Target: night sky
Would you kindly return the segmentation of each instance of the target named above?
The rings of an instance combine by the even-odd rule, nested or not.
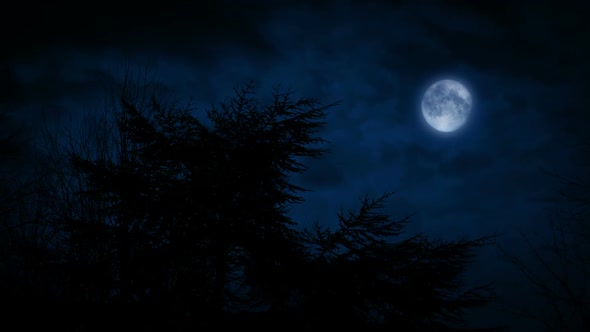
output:
[[[201,114],[209,104],[231,97],[234,85],[254,80],[262,97],[269,94],[273,85],[280,84],[302,97],[316,97],[326,103],[341,102],[330,110],[321,136],[329,141],[329,153],[319,160],[305,161],[310,169],[293,180],[312,191],[305,194],[306,202],[290,211],[302,227],[316,220],[326,224],[334,223],[337,210],[356,208],[364,193],[375,197],[386,191],[396,192],[386,209],[397,218],[416,212],[409,230],[447,239],[499,234],[498,245],[520,256],[528,254],[519,232],[525,232],[535,239],[546,236],[548,213],[558,199],[559,180],[548,173],[574,174],[576,165],[570,162],[576,141],[587,125],[588,90],[584,78],[590,77],[588,27],[583,9],[541,2],[461,1],[444,2],[406,1],[341,1],[219,1],[189,5],[140,5],[128,8],[86,2],[60,7],[19,3],[13,12],[5,11],[2,15],[18,19],[19,25],[1,19],[0,103],[34,129],[45,118],[54,123],[100,108],[109,88],[120,80],[127,65],[146,70],[182,102],[191,102]],[[496,281],[500,301],[471,319],[487,323],[507,323],[520,328],[529,326],[502,311],[507,305],[526,306],[535,304],[517,271],[502,258],[497,247],[490,247],[482,252],[469,277],[471,281]],[[420,113],[420,100],[427,86],[444,77],[461,81],[473,95],[473,110],[467,124],[454,133],[438,133],[426,124]]]

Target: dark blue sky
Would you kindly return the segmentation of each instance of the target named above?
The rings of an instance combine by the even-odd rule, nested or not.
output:
[[[412,229],[448,239],[501,233],[498,243],[518,254],[526,252],[519,231],[544,236],[548,211],[553,205],[560,182],[543,171],[574,172],[568,160],[579,131],[587,127],[586,107],[589,101],[585,78],[590,77],[588,31],[582,9],[558,4],[487,1],[364,1],[277,1],[272,5],[259,1],[218,1],[212,6],[203,1],[200,5],[117,7],[83,2],[67,10],[46,5],[32,9],[23,4],[14,13],[29,27],[25,30],[2,21],[3,60],[0,66],[0,104],[19,112],[21,118],[35,126],[42,113],[57,118],[100,108],[107,88],[119,79],[127,63],[146,69],[177,97],[200,106],[231,96],[233,85],[255,79],[264,95],[276,83],[293,89],[297,96],[317,97],[326,102],[342,101],[329,114],[322,136],[329,141],[330,153],[320,160],[307,162],[311,170],[294,180],[314,191],[305,195],[306,203],[291,212],[304,225],[316,220],[331,224],[339,207],[356,208],[359,198],[366,193],[376,196],[388,190],[397,192],[387,208],[395,217],[416,211]],[[426,125],[419,111],[420,99],[426,88],[439,78],[454,78],[466,84],[475,99],[470,119],[459,131],[449,134],[438,133]],[[516,271],[500,259],[496,248],[488,249],[473,269],[477,280],[498,282],[498,293],[513,305],[529,305]],[[490,322],[500,323],[508,319],[503,313],[487,314]]]

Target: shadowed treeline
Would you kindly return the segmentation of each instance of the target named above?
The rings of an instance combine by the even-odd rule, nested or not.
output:
[[[590,230],[588,221],[590,209],[590,180],[588,176],[590,148],[590,138],[586,132],[576,137],[578,142],[574,146],[571,162],[573,170],[559,174],[547,171],[547,176],[557,177],[561,183],[554,207],[549,211],[547,221],[549,230],[547,236],[541,237],[521,232],[522,239],[529,250],[530,258],[526,259],[505,248],[501,249],[507,260],[515,266],[522,278],[522,283],[535,294],[535,307],[509,307],[511,313],[516,316],[528,319],[537,323],[547,332],[574,332],[590,330]]]
[[[290,175],[305,171],[300,158],[321,156],[323,140],[315,135],[323,124],[324,113],[335,105],[324,105],[314,99],[294,99],[290,93],[275,90],[269,103],[257,98],[251,85],[236,89],[234,97],[206,112],[211,124],[203,124],[186,109],[166,102],[150,89],[125,82],[117,104],[92,119],[77,134],[74,129],[46,133],[39,148],[43,169],[27,182],[2,181],[1,216],[0,296],[6,315],[22,327],[34,325],[81,331],[129,329],[160,331],[217,330],[224,328],[262,328],[313,330],[348,328],[406,331],[460,331],[464,310],[486,305],[491,299],[489,286],[466,290],[460,279],[478,247],[488,244],[492,238],[446,242],[434,240],[423,234],[403,234],[409,218],[394,220],[379,211],[389,196],[362,199],[357,210],[337,214],[338,227],[329,230],[320,223],[307,230],[298,230],[286,212],[290,205],[300,203],[303,189],[290,182]],[[13,141],[7,137],[0,147],[10,147]],[[3,180],[18,178],[13,174],[3,173]]]

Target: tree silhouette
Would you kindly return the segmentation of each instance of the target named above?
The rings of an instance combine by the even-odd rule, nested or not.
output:
[[[306,171],[302,159],[322,156],[324,140],[317,136],[327,110],[335,104],[325,105],[314,99],[294,99],[291,92],[275,89],[267,103],[257,97],[252,83],[235,89],[235,96],[207,111],[208,123],[200,121],[190,110],[165,101],[148,86],[125,81],[116,105],[88,121],[81,136],[72,130],[46,136],[48,165],[52,165],[51,190],[43,220],[58,235],[36,261],[42,276],[55,281],[46,288],[54,320],[70,320],[64,326],[100,330],[116,324],[136,329],[167,330],[213,329],[239,327],[299,328],[305,330],[352,327],[369,330],[394,329],[406,331],[456,331],[465,309],[484,305],[490,301],[489,286],[463,290],[461,278],[478,247],[488,244],[491,238],[451,242],[435,241],[422,234],[407,236],[403,229],[411,219],[393,220],[379,211],[390,193],[375,200],[364,198],[358,211],[337,214],[339,224],[335,231],[318,225],[300,232],[287,214],[289,206],[302,202],[301,193],[306,190],[291,183],[291,174]]]
[[[514,309],[517,315],[542,323],[547,331],[586,331],[590,329],[590,229],[589,216],[590,198],[589,194],[590,179],[587,172],[589,166],[587,156],[590,148],[587,138],[575,150],[578,157],[576,161],[577,174],[572,177],[550,174],[563,180],[563,187],[560,191],[560,200],[556,202],[556,206],[549,216],[550,237],[541,240],[541,245],[535,245],[529,235],[520,233],[532,255],[532,260],[528,261],[502,248],[501,249],[505,256],[520,272],[543,305],[538,312]]]
[[[310,99],[301,99],[291,103],[289,95],[276,91],[270,104],[263,106],[251,95],[252,85],[236,90],[236,97],[209,112],[213,127],[207,128],[189,114],[189,110],[163,106],[156,98],[151,98],[148,110],[138,108],[123,91],[120,107],[114,118],[117,123],[115,145],[97,153],[77,150],[87,148],[87,143],[71,147],[69,153],[76,190],[68,195],[82,211],[75,213],[69,207],[62,223],[68,236],[68,262],[76,271],[77,299],[111,301],[126,303],[141,301],[158,303],[171,301],[169,308],[183,308],[184,313],[197,312],[212,317],[219,315],[238,298],[238,266],[246,261],[265,260],[260,253],[273,253],[272,247],[293,235],[292,221],[284,215],[288,203],[301,201],[296,192],[304,190],[287,182],[289,173],[304,170],[296,157],[317,157],[323,150],[308,145],[322,143],[321,139],[312,136],[321,125],[324,110],[330,107]]]
[[[491,284],[471,289],[463,289],[460,277],[473,257],[474,249],[490,243],[492,237],[470,240],[448,242],[431,240],[422,233],[395,242],[395,238],[401,237],[410,217],[394,220],[379,211],[391,193],[387,193],[377,199],[364,198],[358,211],[342,212],[338,214],[338,227],[334,231],[317,224],[305,231],[302,238],[307,245],[307,254],[304,261],[298,260],[290,267],[281,266],[276,267],[284,273],[264,273],[273,277],[258,280],[260,286],[270,294],[282,294],[276,290],[287,285],[292,297],[282,296],[274,300],[290,302],[283,304],[294,323],[306,330],[355,327],[372,330],[399,329],[405,331],[462,331],[469,330],[459,328],[464,310],[485,305],[492,299]],[[491,331],[500,329],[479,329],[479,331]]]
[[[34,298],[38,304],[45,299],[53,291],[52,280],[45,275],[40,262],[49,258],[54,232],[45,221],[49,202],[46,194],[49,189],[45,171],[36,156],[37,151],[33,144],[34,138],[29,128],[20,124],[10,109],[3,109],[0,115],[0,303],[6,309],[3,313],[9,319],[11,310],[16,310],[35,307],[34,303],[26,303]]]

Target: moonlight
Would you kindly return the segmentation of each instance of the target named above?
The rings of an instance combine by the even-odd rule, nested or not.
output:
[[[451,132],[457,130],[465,124],[470,113],[472,105],[472,98],[468,90],[459,82],[452,80],[442,80],[435,83],[428,88],[424,94],[421,105],[423,115],[427,123],[435,129],[441,132]]]

